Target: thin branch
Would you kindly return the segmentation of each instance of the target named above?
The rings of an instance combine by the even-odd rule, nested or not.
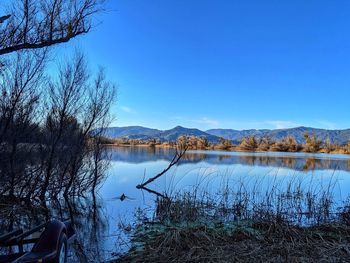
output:
[[[5,16],[1,16],[0,19],[0,23],[3,23],[4,22],[11,17],[11,15],[7,15]]]
[[[6,54],[25,49],[38,49],[54,45],[56,44],[65,43],[77,36],[86,33],[90,30],[82,30],[70,35],[68,35],[65,37],[60,38],[51,40],[43,41],[39,43],[25,43],[7,47],[7,48],[0,49],[0,55],[2,55]]]
[[[39,5],[39,1],[17,0],[11,9],[8,16],[0,16],[0,51],[0,55],[6,54],[24,49],[38,49],[66,42],[78,36],[89,32],[92,26],[93,16],[97,13],[102,11],[103,4],[104,0],[43,0]],[[8,23],[3,23],[5,21]]]
[[[176,150],[176,152],[172,160],[166,169],[165,169],[161,172],[155,176],[150,178],[145,182],[136,186],[137,189],[145,188],[145,186],[154,181],[163,175],[168,171],[175,165],[178,163],[185,153],[187,149],[187,147],[183,148],[179,150]]]

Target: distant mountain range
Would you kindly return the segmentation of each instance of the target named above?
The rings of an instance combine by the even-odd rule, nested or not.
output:
[[[258,138],[264,137],[268,137],[272,139],[279,140],[287,136],[292,136],[296,139],[298,143],[304,143],[304,135],[306,132],[310,134],[315,134],[320,140],[325,141],[328,137],[332,143],[345,144],[350,140],[350,129],[340,130],[333,130],[319,129],[307,127],[299,127],[287,129],[278,129],[272,130],[264,129],[258,130],[254,129],[248,130],[218,129],[211,129],[206,131],[202,131],[198,129],[181,127],[182,126],[177,126],[169,130],[160,130],[139,126],[130,126],[126,127],[113,127],[105,128],[103,132],[106,137],[113,139],[117,139],[124,138],[145,140],[150,139],[158,139],[162,141],[176,141],[178,137],[183,135],[188,136],[206,137],[211,143],[219,143],[220,137],[231,140],[234,143],[239,143],[242,139],[242,138],[254,135]]]
[[[215,143],[219,143],[220,137],[205,132],[198,129],[189,128],[185,128],[180,126],[177,126],[172,129],[168,130],[160,130],[148,128],[140,126],[129,126],[127,127],[112,127],[106,128],[103,132],[104,136],[111,139],[118,139],[123,138],[144,140],[151,139],[158,139],[162,141],[162,142],[167,141],[176,141],[179,137],[183,135],[190,136],[203,137],[207,138],[209,142]]]
[[[350,139],[350,129],[340,130],[334,130],[320,129],[308,127],[297,127],[295,128],[267,130],[269,129],[255,130],[256,129],[248,130],[243,130],[241,131],[229,129],[213,129],[206,131],[207,133],[235,141],[241,141],[245,137],[251,136],[253,135],[259,138],[264,137],[268,137],[275,140],[279,140],[284,138],[288,136],[293,136],[298,143],[305,143],[304,134],[308,133],[311,135],[316,135],[321,141],[325,141],[329,138],[332,143],[342,144],[346,144]]]

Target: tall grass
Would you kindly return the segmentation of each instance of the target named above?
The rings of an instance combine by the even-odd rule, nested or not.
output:
[[[190,189],[158,195],[153,220],[141,220],[139,225],[135,228],[132,237],[132,245],[130,251],[119,258],[116,262],[270,262],[350,262],[350,198],[342,201],[335,198],[337,180],[331,180],[325,185],[313,185],[308,181],[295,176],[286,181],[273,179],[268,187],[262,187],[261,180],[239,180],[234,184],[230,181],[226,181],[218,191],[211,191],[210,184],[206,184],[201,181]]]
[[[279,220],[289,224],[293,224],[306,226],[326,224],[338,221],[344,217],[344,212],[349,210],[349,199],[341,200],[335,200],[334,195],[336,181],[330,181],[328,185],[320,186],[304,185],[309,182],[298,180],[297,177],[293,177],[287,182],[282,182],[274,179],[269,186],[262,190],[261,181],[257,180],[254,182],[240,181],[233,185],[228,183],[214,193],[207,188],[201,188],[195,185],[191,190],[179,191],[165,197],[158,197],[156,201],[155,220],[162,222],[199,221],[218,220],[226,222],[229,221],[275,221]]]

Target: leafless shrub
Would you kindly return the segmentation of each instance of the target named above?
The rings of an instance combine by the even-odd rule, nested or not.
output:
[[[102,178],[102,172],[105,165],[101,134],[96,132],[107,126],[110,120],[109,111],[115,97],[115,87],[106,80],[103,70],[100,70],[94,80],[89,76],[85,59],[81,54],[76,55],[72,63],[67,63],[60,68],[59,75],[56,79],[49,79],[44,77],[42,64],[45,57],[37,56],[31,52],[20,52],[13,63],[13,67],[8,67],[3,73],[4,77],[0,85],[3,96],[0,101],[0,139],[1,155],[0,168],[2,185],[0,189],[1,194],[29,201],[38,197],[43,203],[47,197],[56,197],[63,192],[65,196],[81,194],[84,190],[95,189]]]

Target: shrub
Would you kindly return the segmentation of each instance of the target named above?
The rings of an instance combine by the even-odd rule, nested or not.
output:
[[[322,142],[318,139],[316,135],[312,135],[312,136],[307,133],[304,134],[305,143],[303,146],[303,150],[306,152],[313,152],[311,153],[318,152],[321,148]]]
[[[253,151],[257,150],[258,146],[258,144],[255,136],[249,136],[251,137],[243,138],[243,139],[239,147],[242,150],[249,151]]]

